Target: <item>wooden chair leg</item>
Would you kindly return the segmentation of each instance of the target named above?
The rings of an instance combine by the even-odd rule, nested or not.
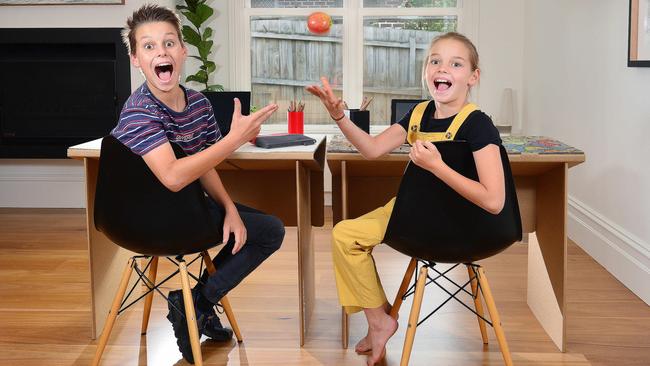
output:
[[[341,320],[342,342],[342,346],[343,350],[348,348],[349,340],[349,317],[347,313],[346,312],[344,307],[341,307]]]
[[[488,344],[488,338],[487,334],[486,325],[483,319],[480,317],[486,318],[485,317],[479,291],[478,290],[478,284],[477,275],[471,265],[466,265],[471,283],[471,287],[472,293],[474,297],[475,310],[481,317],[477,316],[479,326],[483,342],[483,344]]]
[[[194,359],[195,365],[202,366],[202,356],[200,348],[200,336],[198,330],[194,308],[189,281],[189,278],[185,261],[181,260],[179,263],[179,267],[181,280],[185,311],[192,352]]]
[[[416,286],[413,303],[408,322],[408,326],[405,339],[404,346],[400,363],[400,366],[406,366],[408,365],[418,322],[427,276],[428,271],[427,267],[422,267],[419,272],[419,277]]]
[[[403,301],[403,297],[407,290],[409,286],[410,280],[412,277],[417,265],[417,261],[415,258],[411,258],[408,266],[400,286],[395,299],[392,305],[389,315],[395,319],[396,319]]]
[[[134,259],[130,258],[123,273],[117,292],[115,296],[101,335],[99,340],[94,358],[92,362],[93,366],[99,365],[101,357],[105,348],[117,316],[120,306],[125,294],[133,268]]]
[[[152,291],[146,296],[145,301],[143,315],[141,330],[141,335],[145,335],[147,331],[153,299],[154,293],[156,291]],[[159,257],[155,256],[152,257],[149,269],[149,278],[155,287],[155,283],[157,274],[157,269]]]
[[[237,322],[233,311],[227,296],[223,296],[220,301],[226,315],[236,337],[237,341],[241,343],[243,340],[241,332]],[[203,260],[206,266],[206,268],[209,274],[212,274],[216,272],[216,269],[207,251],[203,251],[201,254]]]
[[[512,366],[512,361],[505,334],[503,330],[498,312],[490,289],[488,281],[483,268],[479,266],[478,270],[478,279],[486,304],[500,348],[504,361],[507,366]]]

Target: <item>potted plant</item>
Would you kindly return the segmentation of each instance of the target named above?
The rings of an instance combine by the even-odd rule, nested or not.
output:
[[[218,68],[214,62],[209,60],[209,56],[212,52],[213,43],[212,39],[213,30],[209,27],[202,28],[203,24],[213,15],[214,11],[210,6],[206,4],[206,0],[184,0],[184,5],[177,5],[176,7],[193,26],[183,24],[182,31],[183,38],[186,43],[195,47],[198,52],[198,56],[194,55],[189,56],[196,59],[201,62],[200,69],[194,74],[188,75],[184,81],[189,82],[202,83],[204,87],[202,92],[218,92],[224,90],[223,86],[218,84],[210,84],[210,75]]]
[[[216,63],[208,59],[212,51],[213,43],[212,39],[213,31],[209,26],[202,28],[203,24],[214,14],[214,10],[206,4],[207,0],[184,0],[184,5],[175,6],[192,25],[183,25],[181,32],[185,43],[194,46],[198,52],[198,56],[193,55],[189,56],[202,62],[197,72],[186,77],[185,81],[203,84],[202,92],[210,102],[214,111],[216,121],[222,134],[227,134],[230,129],[231,118],[234,107],[232,100],[235,96],[242,102],[241,114],[248,115],[252,107],[250,105],[250,92],[224,92],[223,86],[218,84],[210,84],[210,76],[217,68]]]

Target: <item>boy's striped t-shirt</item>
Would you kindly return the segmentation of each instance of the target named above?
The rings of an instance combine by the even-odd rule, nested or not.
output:
[[[153,95],[145,82],[127,99],[121,112],[118,124],[110,133],[138,155],[144,155],[168,141],[178,144],[189,156],[210,146],[222,138],[214,116],[211,104],[204,95],[196,91],[182,87],[186,98],[186,107],[184,111],[177,112],[168,107]]]

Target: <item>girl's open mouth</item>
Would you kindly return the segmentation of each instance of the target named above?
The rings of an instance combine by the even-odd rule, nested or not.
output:
[[[161,81],[166,82],[170,81],[172,76],[173,68],[173,67],[171,63],[161,63],[163,64],[156,65],[154,69],[155,72],[157,76]]]
[[[437,92],[438,91],[444,91],[448,89],[452,86],[452,84],[449,80],[443,79],[435,79],[434,82],[434,86]]]

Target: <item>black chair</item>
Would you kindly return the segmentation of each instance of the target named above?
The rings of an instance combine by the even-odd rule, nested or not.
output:
[[[493,325],[506,366],[513,364],[496,307],[483,268],[473,262],[495,255],[521,239],[522,231],[520,213],[508,157],[505,150],[501,145],[500,150],[505,182],[505,203],[500,213],[496,215],[491,214],[467,200],[428,171],[410,162],[403,176],[384,240],[386,244],[412,258],[397,294],[391,313],[394,318],[406,296],[415,295],[408,323],[408,328],[400,365],[408,365],[416,328],[452,298],[458,301],[477,315],[484,345],[488,343],[485,323]],[[465,177],[478,181],[478,176],[470,147],[466,142],[452,141],[435,143],[445,163]],[[428,283],[434,283],[445,291],[450,297],[418,323],[424,288]],[[445,275],[461,264],[466,264],[470,279],[463,284],[457,284]],[[465,292],[473,298],[475,311],[466,305],[457,296],[461,292]],[[455,286],[453,293],[436,281],[444,278]],[[435,268],[436,263],[456,263],[452,267],[442,272]],[[414,284],[409,288],[409,282],[419,262],[422,266]],[[490,314],[491,322],[484,317],[481,298],[482,293]],[[433,278],[428,275],[429,268],[438,274]],[[471,287],[471,292],[466,290],[467,285]]]
[[[118,314],[145,296],[145,302],[141,334],[146,334],[154,290],[165,297],[158,287],[180,272],[185,309],[194,360],[197,365],[202,365],[199,337],[190,287],[189,276],[199,281],[197,277],[187,272],[187,265],[183,257],[190,254],[197,254],[189,264],[199,259],[203,260],[209,273],[216,272],[207,250],[222,242],[222,229],[219,224],[223,218],[215,217],[208,209],[205,194],[198,180],[175,193],[168,190],[150,170],[142,158],[134,153],[112,136],[103,138],[94,205],[94,226],[116,244],[139,255],[132,256],[128,261],[97,347],[92,365],[98,365]],[[159,257],[165,257],[180,268],[159,283],[155,284]],[[242,338],[228,299],[224,296],[221,303],[237,338],[240,343]],[[149,290],[127,305],[127,300],[141,280]],[[140,276],[129,292],[127,298],[123,300],[133,269]],[[172,144],[177,157],[185,156],[181,148]],[[139,259],[150,259],[142,270],[138,265]],[[148,268],[150,274],[144,275]]]

